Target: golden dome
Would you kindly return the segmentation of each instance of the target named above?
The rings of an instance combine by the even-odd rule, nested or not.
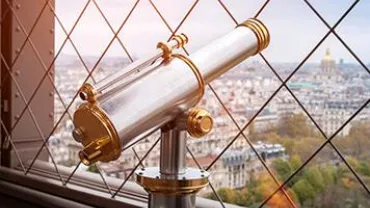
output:
[[[327,47],[325,55],[323,59],[325,61],[332,61],[333,60],[331,56],[330,55],[330,49],[328,48]]]

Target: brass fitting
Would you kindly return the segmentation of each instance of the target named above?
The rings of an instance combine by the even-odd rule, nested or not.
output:
[[[193,137],[198,138],[202,137],[209,133],[212,129],[213,125],[213,120],[209,113],[203,109],[199,108],[193,108],[189,110],[188,116],[186,124],[188,133]]]
[[[86,165],[90,165],[98,161],[107,162],[117,159],[120,155],[121,150],[120,146],[120,142],[118,134],[115,128],[103,110],[96,104],[89,103],[85,103],[80,106],[75,113],[73,118],[75,126],[75,130],[73,132],[73,136],[77,142],[80,142],[85,147],[78,153],[82,163]],[[85,128],[89,130],[89,132],[85,132]]]
[[[198,169],[188,167],[185,173],[180,176],[182,177],[174,177],[172,176],[168,177],[165,175],[161,174],[159,168],[155,167],[156,168],[145,168],[135,171],[137,183],[141,185],[145,190],[151,193],[158,193],[166,195],[179,196],[186,194],[196,193],[203,188],[209,184],[208,177],[209,179],[209,173],[206,171]]]
[[[170,47],[167,43],[161,42],[160,42],[157,44],[157,48],[162,50],[163,51],[162,58],[165,60],[169,60],[171,58],[172,54],[172,47]]]
[[[181,35],[176,35],[171,38],[171,40],[175,40],[177,43],[177,47],[175,48],[180,48],[184,46],[184,45],[188,43],[188,37],[183,33],[179,34]]]
[[[254,18],[250,18],[237,26],[238,27],[243,26],[247,27],[252,30],[255,34],[257,38],[258,42],[258,47],[255,53],[256,54],[260,53],[260,52],[268,46],[270,41],[270,35],[268,30],[264,24],[259,20]]]
[[[89,144],[82,150],[79,153],[79,157],[82,163],[87,166],[93,164],[99,160],[100,160],[103,155],[103,150],[106,146],[107,145],[113,141],[108,137],[104,137],[95,140]]]
[[[79,95],[81,99],[85,101],[85,100],[89,102],[90,103],[95,103],[96,101],[96,97],[97,93],[96,91],[91,84],[87,83],[84,83],[79,92]]]
[[[172,56],[172,53],[173,49],[177,49],[183,47],[188,41],[188,37],[184,34],[183,33],[179,35],[174,35],[171,39],[171,41],[167,43],[163,42],[159,42],[157,45],[157,48],[162,50],[162,58],[166,61],[170,60]]]

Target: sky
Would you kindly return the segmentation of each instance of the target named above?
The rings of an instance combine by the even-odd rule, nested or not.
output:
[[[264,52],[265,57],[273,62],[300,62],[329,30],[302,0],[271,0],[262,12],[259,17],[267,26],[271,35],[271,42],[269,46]],[[141,0],[137,5],[134,11],[118,35],[121,40],[132,56],[140,57],[154,50],[157,42],[167,40],[171,33],[156,13],[148,0]],[[217,0],[200,0],[182,26],[178,31],[187,34],[190,40],[187,49],[193,52],[215,39],[231,31],[236,25],[223,9]],[[100,56],[113,37],[113,34],[94,4],[90,3],[86,11],[72,33],[71,38],[82,56]],[[359,3],[337,28],[336,32],[365,63],[370,63],[370,1],[363,0]],[[136,1],[132,0],[95,0],[99,6],[114,30],[117,31]],[[175,1],[171,0],[152,0],[158,9],[168,21],[170,28],[175,29],[194,1],[190,0]],[[353,2],[353,0],[311,0],[312,5],[319,11],[329,24],[333,25]],[[56,0],[56,12],[66,30],[70,31],[79,14],[87,1],[83,0]],[[337,60],[341,58],[348,63],[356,63],[356,61],[332,33],[323,43],[308,61],[313,62],[319,62],[325,53],[326,48],[330,48],[333,58]],[[224,0],[225,5],[239,22],[253,16],[263,4],[265,0]],[[57,52],[66,36],[56,20],[55,25],[55,49]],[[115,40],[107,52],[106,56],[126,56],[119,42]],[[77,54],[68,42],[61,51],[65,54]]]

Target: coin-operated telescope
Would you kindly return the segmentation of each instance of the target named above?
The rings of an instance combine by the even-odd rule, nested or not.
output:
[[[75,130],[73,132],[73,137],[85,147],[78,153],[82,163],[90,165],[98,161],[107,162],[117,159],[124,147],[138,139],[139,135],[145,135],[158,129],[161,129],[160,167],[144,168],[136,171],[136,181],[149,192],[149,207],[195,207],[195,193],[208,184],[209,173],[203,170],[186,167],[185,161],[186,149],[186,133],[195,138],[200,138],[211,131],[213,124],[212,117],[203,109],[195,107],[204,94],[205,88],[207,84],[247,58],[258,53],[268,46],[270,38],[267,28],[257,19],[248,19],[226,35],[204,47],[189,56],[176,53],[175,50],[184,46],[188,40],[184,34],[175,36],[172,40],[166,43],[159,41],[156,52],[147,58],[136,61],[123,70],[107,77],[94,85],[84,84],[80,91],[80,98],[86,101],[78,107],[74,115]]]

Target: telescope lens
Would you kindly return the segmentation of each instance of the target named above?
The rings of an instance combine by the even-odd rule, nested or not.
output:
[[[87,98],[87,94],[85,92],[81,92],[80,91],[79,96],[82,100],[86,100]]]

